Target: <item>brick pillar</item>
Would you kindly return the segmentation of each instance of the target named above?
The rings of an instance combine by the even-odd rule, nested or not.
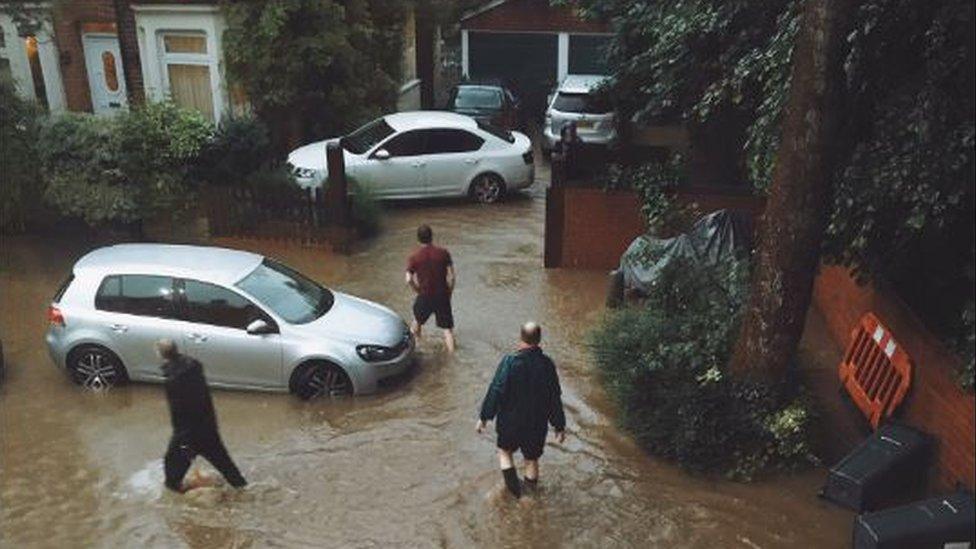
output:
[[[545,219],[544,230],[544,268],[557,268],[562,266],[562,257],[564,233],[565,201],[565,188],[558,186],[552,186],[546,189]]]
[[[139,52],[138,40],[134,14],[129,3],[123,0],[113,0],[118,32],[118,37],[122,59],[123,70],[129,103],[133,106],[143,104],[145,100],[145,96]]]
[[[348,192],[343,153],[342,147],[338,143],[332,142],[326,146],[326,157],[328,173],[328,187],[326,191],[326,203],[330,213],[330,223],[344,227],[349,225],[350,221]]]

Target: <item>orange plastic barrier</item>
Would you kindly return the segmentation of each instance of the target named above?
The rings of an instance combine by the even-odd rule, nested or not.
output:
[[[839,367],[840,381],[855,403],[868,419],[872,428],[876,429],[884,419],[890,417],[899,404],[903,401],[910,387],[913,364],[911,359],[893,337],[891,333],[873,313],[866,313],[852,333],[852,340]]]

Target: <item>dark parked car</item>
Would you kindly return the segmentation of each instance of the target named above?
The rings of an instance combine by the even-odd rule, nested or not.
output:
[[[457,113],[467,115],[484,122],[509,130],[519,129],[522,124],[522,118],[519,106],[519,101],[511,90],[502,84],[498,83],[463,83],[454,87],[451,92],[446,109]]]

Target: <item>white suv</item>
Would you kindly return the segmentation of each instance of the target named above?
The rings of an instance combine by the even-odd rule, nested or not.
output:
[[[560,130],[571,122],[575,122],[578,136],[582,142],[590,144],[607,145],[616,138],[615,114],[592,93],[607,77],[596,75],[567,75],[550,99],[543,128],[544,140],[543,146],[547,152],[551,152],[560,138]]]

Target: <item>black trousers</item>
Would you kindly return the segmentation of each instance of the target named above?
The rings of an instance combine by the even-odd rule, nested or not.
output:
[[[175,491],[181,491],[183,478],[197,455],[202,456],[214,466],[233,487],[244,487],[247,483],[228,453],[217,431],[207,433],[201,433],[190,436],[174,435],[171,439],[164,459],[165,485]]]

